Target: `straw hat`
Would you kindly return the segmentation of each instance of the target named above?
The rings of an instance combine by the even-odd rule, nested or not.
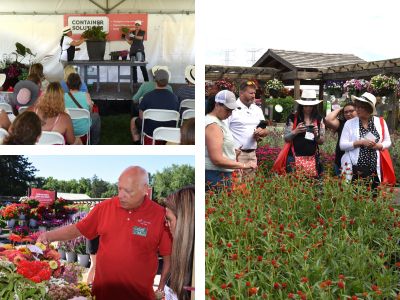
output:
[[[359,97],[352,95],[351,98],[354,101],[359,101],[368,103],[372,108],[373,110],[372,114],[375,115],[377,114],[376,107],[375,109],[376,102],[376,98],[373,94],[366,92]]]
[[[305,106],[311,106],[316,105],[322,102],[322,100],[318,100],[316,95],[316,91],[314,90],[303,90],[301,97],[301,99],[295,100],[298,104]]]
[[[185,77],[190,83],[195,84],[195,66],[191,65],[188,65],[185,70]]]

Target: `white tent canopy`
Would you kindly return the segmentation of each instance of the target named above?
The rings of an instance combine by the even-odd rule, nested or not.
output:
[[[184,71],[186,66],[195,62],[194,34],[195,30],[194,1],[172,0],[157,1],[131,0],[120,1],[98,0],[60,0],[56,1],[22,0],[0,1],[0,23],[4,25],[0,27],[0,35],[2,39],[0,46],[0,60],[15,50],[15,43],[20,42],[37,54],[35,61],[43,64],[46,76],[51,80],[62,80],[62,67],[59,62],[60,50],[59,43],[63,26],[64,26],[63,14],[77,13],[81,14],[88,13],[105,13],[94,2],[103,7],[109,9],[122,2],[109,13],[148,13],[147,41],[144,42],[148,70],[155,65],[167,65],[171,72],[171,83],[184,83]],[[116,67],[101,67],[101,81],[117,82]],[[129,45],[124,41],[107,42],[105,59],[109,59],[108,53],[112,51],[129,49]],[[76,52],[75,60],[88,59],[85,43],[80,46],[81,51]],[[138,81],[142,80],[140,69],[138,70]],[[29,63],[27,57],[22,63]],[[129,72],[126,66],[125,73]]]

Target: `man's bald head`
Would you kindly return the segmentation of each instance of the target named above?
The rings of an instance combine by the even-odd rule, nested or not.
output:
[[[133,166],[128,168],[123,171],[119,178],[118,185],[118,194],[121,206],[126,209],[133,209],[139,207],[143,202],[148,190],[148,174],[146,170],[138,166]]]

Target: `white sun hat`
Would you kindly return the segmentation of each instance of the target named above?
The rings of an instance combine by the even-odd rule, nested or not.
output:
[[[316,95],[316,91],[314,90],[303,90],[301,97],[301,99],[295,100],[298,104],[305,106],[311,106],[316,105],[322,102],[324,100],[318,100]]]

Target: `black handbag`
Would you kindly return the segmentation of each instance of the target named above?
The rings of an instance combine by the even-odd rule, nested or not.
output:
[[[352,168],[353,176],[357,177],[358,178],[366,178],[371,176],[372,174],[371,170],[367,167],[369,166],[363,166],[353,165]]]

